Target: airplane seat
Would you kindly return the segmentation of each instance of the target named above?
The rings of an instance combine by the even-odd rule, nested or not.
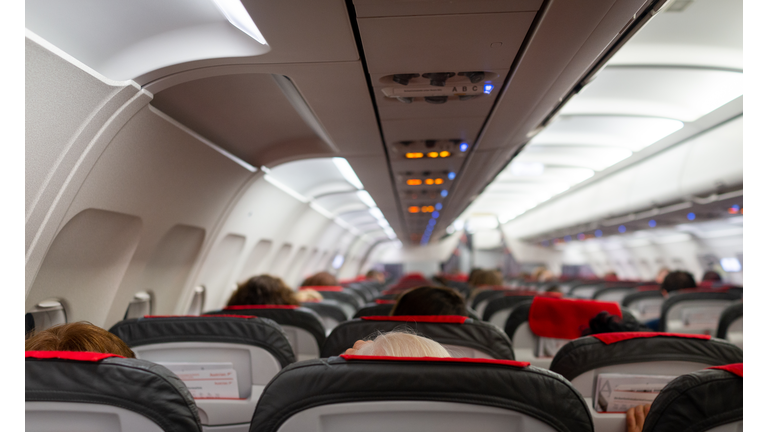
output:
[[[644,429],[663,432],[676,432],[684,430],[694,432],[740,432],[744,430],[743,419],[743,363],[713,367],[683,375],[672,381],[657,396],[645,420]]]
[[[632,313],[640,322],[644,322],[659,319],[661,315],[661,307],[664,302],[665,298],[661,291],[657,289],[650,289],[648,290],[639,290],[635,292],[628,293],[621,302],[621,306],[632,312]]]
[[[560,349],[550,365],[550,370],[569,380],[588,402],[595,424],[596,432],[619,430],[625,422],[625,413],[597,412],[594,406],[595,387],[601,374],[611,374],[677,376],[708,367],[734,363],[743,361],[743,353],[741,349],[723,340],[714,339],[707,335],[680,334],[647,332],[617,332],[586,336],[569,342]]]
[[[552,297],[561,297],[562,293],[552,293],[523,290],[508,291],[501,297],[494,297],[488,301],[483,313],[483,320],[503,329],[507,319],[512,310],[515,306],[524,301],[531,300],[536,296],[540,295]]]
[[[482,316],[485,308],[490,300],[496,298],[503,296],[505,291],[511,291],[511,288],[503,286],[489,286],[476,289],[475,294],[471,301],[470,305],[474,311],[476,311],[478,315]]]
[[[26,431],[49,432],[100,431],[123,432],[201,432],[202,428],[195,402],[183,382],[166,368],[146,360],[125,358],[119,355],[89,352],[53,351],[25,351],[25,427]]]
[[[286,305],[239,305],[227,307],[220,311],[207,312],[203,315],[225,315],[229,314],[255,316],[269,319],[277,323],[283,330],[298,360],[304,360],[319,357],[320,348],[325,342],[326,334],[321,317],[314,311],[305,307]]]
[[[597,290],[592,297],[593,300],[604,301],[613,301],[621,304],[624,298],[629,294],[639,290],[654,289],[659,290],[659,285],[642,285],[640,286],[610,286],[603,288]]]
[[[347,316],[349,317],[353,316],[355,312],[365,304],[365,301],[360,294],[346,289],[340,286],[305,286],[298,289],[311,289],[317,291],[322,295],[324,299],[335,300],[339,302],[344,309]]]
[[[548,368],[552,359],[561,347],[571,340],[581,337],[582,329],[589,327],[589,321],[602,311],[606,311],[613,315],[620,315],[624,319],[630,321],[636,321],[629,311],[621,309],[617,303],[578,299],[566,299],[542,296],[537,296],[530,300],[523,301],[513,308],[504,326],[504,331],[512,341],[513,347],[518,360],[527,361],[538,367]]]
[[[329,336],[321,351],[322,358],[340,355],[353,346],[355,342],[385,332],[403,329],[407,329],[440,343],[455,357],[502,359],[514,360],[514,354],[510,340],[506,335],[494,326],[468,317],[447,315],[439,316],[369,316],[351,320],[337,326]]]
[[[663,332],[704,334],[715,335],[717,330],[719,318],[723,311],[729,306],[742,299],[742,295],[725,291],[694,291],[690,292],[672,292],[662,305],[659,326],[659,330]]]
[[[282,370],[268,386],[254,414],[250,432],[294,432],[311,430],[317,432],[370,432],[386,430],[402,430],[426,432],[477,430],[492,432],[508,431],[553,432],[592,432],[592,423],[585,402],[566,380],[557,375],[520,361],[453,358],[414,358],[344,355],[297,363]]]
[[[356,312],[353,318],[355,319],[367,316],[374,316],[389,315],[393,308],[396,302],[395,300],[377,299],[374,302],[366,304],[365,306]]]
[[[357,292],[362,296],[365,302],[369,302],[373,300],[380,292],[370,284],[366,282],[352,282],[354,283],[342,284],[345,289]]]
[[[727,340],[743,349],[743,301],[729,306],[723,310],[718,323],[717,336],[719,338]]]
[[[468,284],[464,282],[458,281],[447,280],[446,285],[450,288],[457,290],[460,294],[466,298],[471,294],[472,288]]]
[[[279,325],[273,321],[252,316],[207,316],[177,316],[147,317],[120,321],[109,330],[129,345],[138,358],[164,365],[185,381],[195,399],[205,431],[246,432],[257,402],[265,386],[280,369],[295,361],[293,350]],[[230,373],[235,379],[226,379],[225,386],[213,392],[203,383],[213,377],[226,376]],[[202,372],[206,370],[218,372]]]
[[[565,296],[570,298],[591,299],[594,294],[600,289],[605,287],[605,282],[590,282],[586,283],[573,285],[565,295]]]
[[[340,303],[335,300],[323,300],[317,301],[302,302],[301,306],[305,308],[310,309],[317,313],[320,317],[323,325],[327,334],[340,323],[349,319]]]

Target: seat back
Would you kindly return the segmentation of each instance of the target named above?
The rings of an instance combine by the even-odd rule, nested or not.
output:
[[[653,288],[658,289],[658,285],[648,285],[646,286],[637,287],[631,286],[610,286],[599,289],[593,294],[592,299],[600,301],[612,301],[621,304],[624,298],[629,294],[638,291],[638,289],[645,290],[642,288]]]
[[[721,315],[718,324],[717,338],[725,339],[743,349],[743,303],[739,302],[731,305],[724,310]]]
[[[475,310],[478,315],[482,316],[485,308],[489,300],[503,296],[505,292],[512,289],[508,287],[498,286],[490,286],[486,287],[475,289],[470,305],[474,311]]]
[[[514,355],[510,340],[504,333],[489,324],[466,317],[460,316],[368,316],[342,323],[330,334],[321,352],[321,357],[328,357],[344,353],[346,349],[351,348],[357,340],[361,340],[374,336],[379,332],[387,332],[399,329],[408,329],[414,331],[419,335],[427,337],[443,345],[453,356],[462,357],[501,359],[514,360]]]
[[[324,299],[334,300],[340,303],[346,314],[349,317],[353,316],[355,312],[365,304],[365,301],[361,294],[351,290],[338,286],[305,286],[300,288],[300,290],[307,289],[311,289],[317,291],[322,295]]]
[[[489,300],[483,312],[483,320],[503,329],[507,319],[513,308],[524,301],[531,300],[536,296],[543,296],[559,298],[563,295],[558,292],[539,292],[527,290],[513,290],[511,291],[505,291],[501,297],[494,297]]]
[[[538,296],[530,300],[522,302],[513,308],[504,326],[504,331],[511,339],[517,359],[523,361],[527,361],[538,367],[548,368],[551,361],[559,349],[569,341],[580,337],[583,329],[588,328],[590,319],[603,311],[629,319],[635,320],[628,311],[621,311],[617,303],[575,299],[562,299],[550,297]]]
[[[717,332],[719,317],[726,308],[741,299],[740,294],[722,291],[695,291],[691,292],[672,293],[663,303],[659,325],[659,330],[668,332],[679,333],[706,334],[713,335]]]
[[[661,291],[657,290],[644,290],[628,293],[623,299],[621,303],[623,307],[630,311],[641,322],[647,322],[653,320],[659,319],[661,315],[661,307],[664,302],[665,298]]]
[[[68,432],[92,430],[123,432],[201,432],[202,428],[194,400],[181,380],[166,368],[145,360],[124,358],[118,355],[86,352],[26,351],[25,356],[25,430],[44,432]]]
[[[594,402],[595,398],[606,396],[605,390],[601,385],[599,397],[596,393],[604,376],[609,388],[616,388],[616,378],[609,378],[608,374],[653,376],[654,377],[674,377],[710,366],[728,364],[742,361],[743,354],[740,348],[721,340],[712,339],[707,335],[681,335],[647,332],[629,332],[625,333],[607,333],[579,338],[563,346],[552,361],[550,369],[568,379],[588,402],[594,419],[596,432],[621,429],[625,420],[623,413],[597,412]],[[645,378],[659,382],[666,382],[661,378]]]
[[[395,300],[376,299],[373,303],[369,303],[359,310],[356,313],[353,318],[359,318],[367,316],[376,316],[389,315],[393,308],[396,302]]]
[[[320,316],[321,320],[327,334],[340,323],[350,318],[346,314],[341,303],[335,300],[320,300],[322,301],[306,302],[302,302],[302,307],[313,310],[315,312]]]
[[[325,341],[325,329],[319,315],[312,310],[304,307],[276,305],[241,305],[228,307],[221,311],[209,312],[204,315],[225,315],[229,314],[255,316],[272,320],[280,325],[292,347],[298,361],[314,358],[318,358],[320,349]]]
[[[465,430],[499,431],[568,432],[592,432],[592,424],[585,402],[567,381],[558,376],[520,362],[479,359],[345,356],[315,360],[286,368],[270,383],[254,414],[250,432],[290,432],[311,430],[317,432],[369,432],[387,430],[404,430],[426,432],[439,432]]]
[[[743,423],[743,364],[739,363],[692,372],[681,376],[669,383],[659,394],[653,404],[645,420],[644,430],[662,431],[719,432],[740,432],[744,430]]]
[[[199,410],[202,424],[209,430],[213,431],[223,427],[226,431],[247,429],[253,411],[264,387],[280,369],[295,361],[291,346],[278,325],[272,321],[251,316],[167,316],[124,320],[114,325],[109,331],[127,343],[139,358],[162,364],[182,378],[191,391]],[[210,384],[212,377],[221,377],[220,387],[215,390]],[[239,424],[241,429],[232,429]]]
[[[603,282],[595,281],[581,284],[573,285],[567,293],[566,296],[570,298],[591,299],[595,293],[600,289],[604,288],[606,284]]]

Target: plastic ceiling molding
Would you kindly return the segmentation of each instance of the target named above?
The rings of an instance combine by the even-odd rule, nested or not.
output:
[[[269,52],[270,48],[266,41],[262,43],[234,26],[212,0],[135,0],[130,2],[75,0],[30,0],[25,2],[25,27],[101,74],[113,80],[133,79],[152,71],[172,65],[205,59],[256,56]],[[238,18],[239,25],[246,27],[250,16]],[[259,33],[254,23],[249,31]],[[228,4],[234,0],[218,0]]]

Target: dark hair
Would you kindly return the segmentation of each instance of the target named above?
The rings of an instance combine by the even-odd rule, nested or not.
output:
[[[301,286],[335,286],[339,284],[335,276],[327,272],[320,272],[307,278],[302,282]]]
[[[390,315],[394,316],[413,315],[454,315],[467,316],[466,306],[463,298],[455,289],[440,287],[423,286],[408,290],[399,296],[394,306]]]
[[[716,272],[712,270],[710,270],[705,272],[702,278],[702,281],[710,281],[719,282],[722,280],[720,275]]]
[[[228,301],[227,306],[248,305],[293,305],[297,306],[301,304],[296,298],[292,290],[279,278],[267,275],[259,275],[251,278],[247,281],[239,285]]]
[[[500,271],[496,270],[479,270],[473,273],[473,278],[467,282],[468,284],[474,287],[487,286],[498,286],[503,284],[503,279]]]
[[[662,283],[660,289],[670,292],[688,288],[695,288],[697,285],[691,273],[684,271],[673,271],[667,275]]]
[[[606,311],[602,311],[589,321],[589,328],[582,330],[582,336],[586,336],[594,334],[620,332],[634,332],[649,331],[651,329],[633,319],[623,320],[620,316],[610,314]]]
[[[128,358],[135,358],[135,354],[125,342],[115,335],[103,329],[88,322],[81,321],[72,323],[54,326],[39,332],[33,332],[25,341],[25,351],[79,351],[115,354]]]

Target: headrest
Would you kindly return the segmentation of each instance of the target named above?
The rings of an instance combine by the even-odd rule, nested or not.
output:
[[[204,315],[202,316],[147,316],[143,318],[124,320],[114,325],[110,331],[131,347],[162,343],[187,342],[211,342],[230,343],[255,346],[264,349],[277,359],[281,365],[285,366],[295,361],[294,353],[281,328],[272,320],[264,320],[254,316],[228,315]]]
[[[305,307],[286,305],[239,305],[226,307],[223,311],[206,312],[203,316],[225,314],[229,311],[235,311],[240,315],[251,315],[271,320],[282,326],[289,326],[299,328],[311,333],[320,347],[325,341],[325,331],[320,317],[315,311]]]
[[[167,432],[185,432],[202,430],[195,402],[183,382],[165,367],[145,360],[125,358],[109,354],[77,352],[55,352],[27,351],[25,355],[25,402],[75,402],[117,406],[137,413],[151,420]]]
[[[571,384],[561,377],[538,368],[521,366],[516,361],[511,364],[465,359],[440,358],[436,359],[401,359],[393,357],[366,359],[345,356],[304,361],[284,368],[266,387],[253,416],[250,432],[275,432],[294,414],[317,406],[345,403],[392,401],[417,401],[447,402],[504,409],[519,412],[539,420],[557,430],[573,432],[592,432],[593,426],[588,406]]]
[[[384,299],[377,299],[376,298],[375,303],[380,305],[385,304],[389,305],[390,304],[394,305],[395,303],[396,305],[396,300]]]
[[[117,354],[80,351],[25,351],[25,358],[48,359],[54,358],[67,360],[84,361],[97,362],[107,358],[115,357],[118,358],[126,358]]]
[[[304,290],[311,289],[317,291],[339,292],[340,292],[344,291],[344,287],[340,286],[303,286],[298,289],[300,290]]]
[[[634,288],[635,290],[639,292],[646,291],[651,291],[660,290],[660,285],[642,285],[644,286],[639,286]]]
[[[715,366],[743,362],[743,351],[736,346],[723,340],[690,335],[653,334],[653,337],[642,336],[646,333],[637,332],[626,338],[619,336],[616,341],[611,341],[610,334],[594,335],[583,337],[569,342],[558,351],[551,363],[550,370],[562,375],[567,379],[571,380],[588,371],[602,367],[625,364],[668,361],[696,363]],[[602,339],[610,341],[605,343]]]
[[[370,316],[362,317],[363,320],[378,321],[416,322],[431,323],[441,323],[464,324],[469,319],[468,317],[453,315],[405,315],[401,316]]]
[[[528,321],[531,331],[536,335],[542,337],[566,339],[575,339],[580,337],[583,329],[589,327],[589,321],[601,312],[606,311],[610,314],[620,316],[622,315],[619,305],[614,302],[606,302],[590,300],[566,299],[561,299],[537,296],[533,300],[529,313]]]
[[[222,310],[239,310],[260,309],[296,309],[300,306],[292,305],[236,305],[232,306],[227,306]]]
[[[422,273],[416,272],[412,272],[414,273],[409,273],[401,277],[400,281],[399,282],[411,280],[422,280],[426,281],[427,280]]]
[[[713,369],[724,370],[743,378],[743,363],[739,363],[735,364],[725,365],[720,366],[716,366],[708,368],[709,369]]]
[[[611,344],[623,341],[640,338],[663,337],[685,338],[709,340],[712,337],[708,335],[690,334],[664,333],[665,332],[615,332],[613,333],[608,333],[596,334],[590,335],[601,341],[605,344]]]
[[[348,355],[346,354],[339,355],[346,360],[373,360],[396,361],[419,361],[442,362],[476,363],[494,364],[518,367],[526,367],[530,366],[530,362],[523,362],[512,360],[482,359],[484,358],[466,358],[444,357],[404,357],[382,356]]]

